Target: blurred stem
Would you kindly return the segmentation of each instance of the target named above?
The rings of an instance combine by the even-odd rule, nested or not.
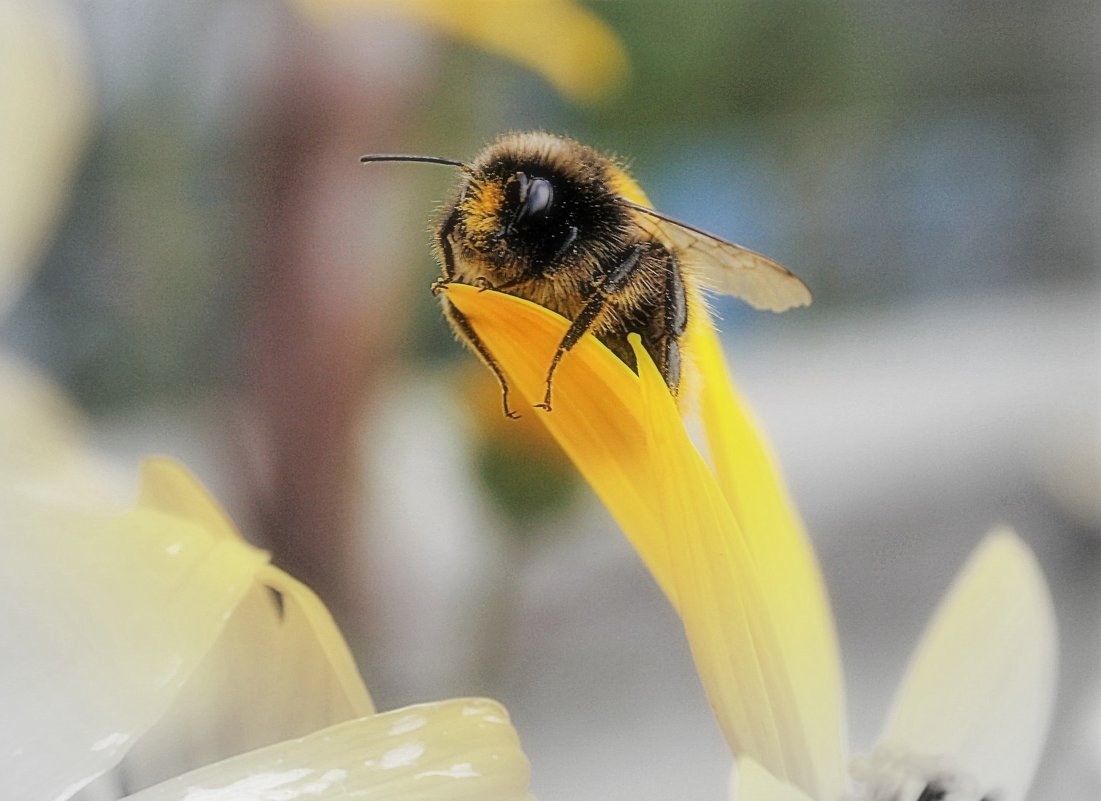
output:
[[[401,115],[369,91],[369,81],[350,79],[356,65],[346,63],[348,54],[322,34],[288,18],[268,76],[264,103],[256,119],[252,137],[255,235],[248,272],[246,308],[247,441],[242,442],[250,495],[264,545],[272,550],[276,563],[318,591],[341,623],[363,618],[365,602],[362,557],[356,543],[359,478],[358,428],[394,349],[395,286],[378,286],[379,270],[371,272],[369,255],[355,245],[362,242],[364,185],[355,157]]]

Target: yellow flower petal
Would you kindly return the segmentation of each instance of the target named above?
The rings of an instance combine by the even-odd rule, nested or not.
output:
[[[709,321],[696,318],[688,335],[687,348],[699,373],[698,402],[708,441],[709,453],[721,489],[746,536],[757,574],[769,588],[770,607],[778,623],[778,639],[800,709],[804,710],[804,735],[809,742],[816,773],[824,780],[825,797],[835,797],[844,785],[847,738],[840,650],[825,584],[812,547],[760,429],[730,380],[720,344]]]
[[[888,746],[927,756],[949,755],[979,782],[980,788],[1005,801],[1019,801],[1027,793],[1047,735],[1054,698],[1057,669],[1057,639],[1053,605],[1042,574],[1030,549],[1012,532],[1000,531],[990,534],[975,551],[944,598],[916,651],[898,693],[883,741]]]
[[[702,303],[695,304],[698,313],[691,315],[685,343],[686,360],[695,375],[695,397],[704,425],[710,458],[720,487],[743,533],[757,571],[769,593],[768,605],[778,626],[777,643],[790,672],[791,688],[804,715],[802,736],[807,740],[822,797],[836,797],[845,783],[846,745],[847,736],[840,650],[826,587],[813,550],[760,429],[731,381],[720,343]],[[618,171],[615,191],[637,204],[652,205],[644,191],[626,172]]]
[[[840,651],[826,587],[811,545],[760,430],[730,379],[721,346],[702,303],[696,303],[685,341],[690,384],[704,424],[710,457],[719,485],[744,534],[758,572],[769,589],[769,605],[778,624],[777,638],[799,707],[805,711],[802,736],[809,742],[809,753],[825,797],[835,797],[844,785],[847,737]],[[618,171],[615,191],[634,202],[652,206],[643,189],[626,172]]]
[[[420,705],[346,722],[294,740],[261,749],[183,775],[128,797],[128,801],[243,801],[315,799],[351,799],[387,801],[524,801],[528,796],[529,767],[504,709],[490,700],[459,699],[439,703]]]
[[[593,337],[585,337],[562,362],[555,377],[555,411],[548,415],[534,408],[520,413],[539,416],[626,533],[667,595],[674,598],[664,537],[657,536],[658,498],[641,491],[635,467],[646,459],[647,448],[639,417],[641,396],[637,376]],[[508,372],[516,390],[531,406],[542,400],[547,368],[567,325],[562,318],[526,301],[490,292],[481,293],[470,287],[453,285],[447,289],[449,299],[466,314]],[[608,399],[633,399],[634,403],[608,403]]]
[[[163,713],[194,672],[266,562],[266,555],[238,540],[216,536],[195,521],[143,505],[127,510],[104,504],[70,504],[0,486],[0,528],[4,557],[0,562],[0,640],[11,646],[0,665],[0,685],[6,689],[4,723],[0,730],[0,753],[6,762],[1,773],[5,798],[64,798],[118,762],[133,744]]]
[[[834,751],[811,753],[821,742],[807,738],[838,724],[835,716],[824,722],[807,719],[830,709],[840,696],[801,709],[785,660],[784,640],[777,628],[778,614],[792,608],[779,594],[804,590],[783,582],[774,587],[757,573],[751,539],[769,537],[771,531],[746,532],[738,523],[715,478],[689,440],[674,403],[648,355],[636,346],[642,381],[592,336],[584,338],[563,360],[555,377],[555,411],[549,414],[536,411],[606,505],[681,614],[703,683],[733,751],[749,754],[776,773],[821,798],[839,787],[839,764],[827,761],[838,756],[841,731],[835,731]],[[447,297],[465,314],[503,368],[516,391],[531,404],[542,398],[547,366],[568,325],[564,319],[523,299],[452,285]],[[813,584],[807,597],[817,603]]]
[[[617,36],[592,12],[570,0],[291,0],[309,18],[326,24],[342,18],[347,13],[367,9],[399,14],[436,27],[451,35],[521,64],[541,75],[565,96],[583,102],[594,102],[606,96],[622,82],[627,72],[626,54]]]

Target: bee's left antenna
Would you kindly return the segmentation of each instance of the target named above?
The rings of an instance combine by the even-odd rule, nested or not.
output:
[[[449,166],[457,167],[465,171],[469,171],[469,166],[463,162],[433,156],[394,154],[372,154],[363,156],[359,159],[364,163],[375,162],[396,161],[417,162],[439,164]]]

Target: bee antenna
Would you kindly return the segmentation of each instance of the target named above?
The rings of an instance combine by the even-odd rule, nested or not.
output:
[[[470,166],[463,162],[432,156],[397,154],[369,154],[361,157],[360,161],[364,163],[394,161],[416,162],[429,163],[457,167],[466,172],[470,171]]]

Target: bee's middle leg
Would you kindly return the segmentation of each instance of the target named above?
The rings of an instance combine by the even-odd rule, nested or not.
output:
[[[624,288],[640,263],[646,247],[645,243],[639,243],[626,250],[621,259],[594,284],[591,297],[573,321],[555,352],[545,380],[546,389],[543,402],[535,406],[549,412],[552,410],[553,376],[565,353],[572,349],[583,336],[592,329],[606,305],[608,298]]]

